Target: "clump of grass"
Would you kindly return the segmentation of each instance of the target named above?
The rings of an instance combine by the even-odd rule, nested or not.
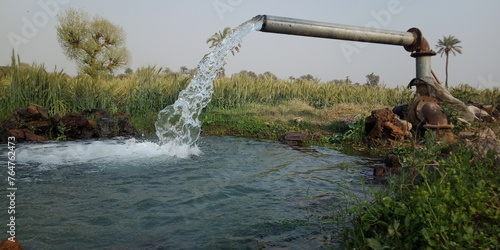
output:
[[[203,123],[203,129],[202,133],[214,135],[227,135],[250,138],[271,140],[275,141],[279,140],[282,135],[288,131],[294,129],[282,121],[277,121],[269,122],[260,118],[255,115],[243,114],[235,112],[222,110],[218,111],[212,110],[212,111],[203,113],[200,118]]]
[[[365,114],[360,115],[355,123],[345,124],[341,124],[337,122],[332,123],[329,127],[337,132],[330,136],[329,141],[334,144],[340,144],[345,146],[343,147],[349,146],[353,146],[358,145],[362,143],[365,136]]]

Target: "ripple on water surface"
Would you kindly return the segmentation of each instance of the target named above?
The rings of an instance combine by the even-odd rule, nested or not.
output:
[[[55,248],[104,248],[108,247],[159,248],[189,248],[252,247],[268,244],[279,246],[299,247],[305,244],[311,248],[320,248],[324,242],[320,239],[327,234],[317,217],[330,214],[332,205],[341,202],[346,191],[353,192],[362,197],[361,176],[370,169],[364,165],[368,159],[344,155],[336,151],[315,147],[299,151],[280,144],[227,137],[206,137],[201,140],[198,146],[185,149],[160,149],[151,142],[138,140],[110,140],[87,142],[70,142],[20,145],[17,151],[19,181],[19,216],[16,221],[21,225],[17,233],[24,246],[34,249]],[[185,150],[181,154],[175,150]]]

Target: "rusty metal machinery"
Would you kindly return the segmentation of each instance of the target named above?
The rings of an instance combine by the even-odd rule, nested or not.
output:
[[[264,22],[258,31],[273,33],[303,36],[363,42],[404,46],[405,50],[411,53],[410,56],[415,58],[416,62],[416,78],[410,82],[408,87],[417,86],[417,94],[430,97],[442,102],[446,102],[451,104],[463,111],[464,118],[469,121],[473,118],[464,103],[454,97],[444,88],[437,81],[431,69],[431,57],[437,54],[430,47],[428,42],[418,28],[410,28],[405,32],[391,31],[351,26],[283,17],[264,15],[256,16]],[[417,118],[414,122],[420,125],[427,123],[429,128],[437,127],[444,128],[448,128],[453,127],[449,124],[443,124],[442,118],[439,122],[431,117],[420,117],[424,114],[420,109],[409,111]],[[426,113],[439,113],[439,109],[433,100],[425,107]],[[426,103],[413,105],[412,108],[423,107]],[[412,84],[419,80],[421,84]],[[424,98],[418,101],[423,101],[428,100]],[[440,124],[431,124],[436,121]]]

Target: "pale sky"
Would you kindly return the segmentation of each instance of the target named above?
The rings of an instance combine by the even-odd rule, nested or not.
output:
[[[304,0],[158,0],[144,1],[104,0],[0,0],[0,65],[10,64],[11,50],[16,47],[23,62],[44,64],[50,72],[56,67],[73,76],[77,71],[75,62],[67,60],[56,39],[56,15],[71,7],[87,11],[91,16],[98,15],[123,28],[127,35],[126,43],[132,57],[131,69],[146,66],[168,67],[177,72],[182,65],[194,69],[205,53],[211,52],[206,40],[214,33],[228,26],[233,28],[259,14],[272,15],[363,27],[375,24],[386,30],[405,31],[413,27],[419,28],[434,50],[438,40],[444,36],[453,35],[462,41],[463,55],[450,56],[449,75],[450,87],[465,83],[474,87],[483,88],[500,87],[500,48],[496,47],[500,39],[500,0],[463,1],[399,0],[368,1],[354,0],[347,1],[325,0],[308,1]],[[229,55],[225,70],[228,75],[244,70],[254,71],[258,74],[269,71],[284,79],[310,74],[326,82],[335,79],[344,79],[347,75],[354,82],[366,83],[365,76],[373,72],[380,76],[381,82],[390,87],[405,86],[415,75],[415,59],[400,46],[358,43],[346,41],[272,34],[254,31],[243,39],[241,51],[234,56]],[[445,58],[438,55],[432,58],[432,68],[443,83],[445,78]],[[341,49],[345,46],[359,48],[349,56]]]

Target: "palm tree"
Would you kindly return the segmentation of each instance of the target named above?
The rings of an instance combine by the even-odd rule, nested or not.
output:
[[[458,45],[461,41],[455,37],[451,35],[447,36],[449,37],[443,36],[443,40],[439,39],[437,44],[436,47],[438,49],[437,53],[438,53],[442,56],[444,53],[446,56],[446,63],[445,72],[446,74],[445,87],[448,88],[448,71],[449,53],[452,52],[454,56],[457,53],[462,54],[462,46]]]
[[[210,47],[208,48],[212,48],[216,46],[230,34],[233,32],[231,28],[230,27],[226,27],[222,32],[220,31],[215,33],[208,39],[207,39],[206,43],[211,43]],[[235,55],[235,51],[238,52],[239,52],[239,48],[242,46],[239,44],[238,45],[234,47],[230,50],[233,56]],[[225,73],[224,68],[222,68],[218,75],[220,77],[225,77]]]
[[[226,27],[222,32],[220,31],[213,34],[206,42],[207,43],[211,43],[210,47],[208,48],[212,48],[216,46],[224,39],[230,34],[232,33],[232,29],[230,27]],[[239,48],[241,47],[241,44],[238,44],[238,45],[232,48],[231,51],[234,57],[235,51],[238,52],[239,52]]]

